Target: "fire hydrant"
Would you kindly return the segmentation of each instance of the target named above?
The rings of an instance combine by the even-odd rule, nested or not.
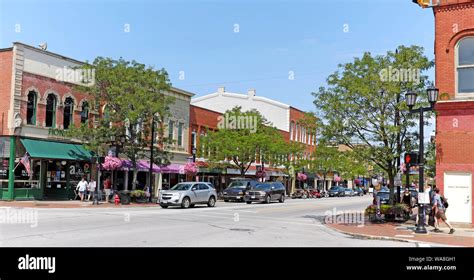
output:
[[[120,198],[118,193],[116,193],[114,197],[114,199],[115,205],[119,205],[120,201]]]

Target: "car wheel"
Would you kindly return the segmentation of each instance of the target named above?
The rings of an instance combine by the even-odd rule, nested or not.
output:
[[[214,197],[215,196],[211,196],[208,201],[208,207],[214,207],[215,205],[216,201]]]
[[[285,196],[286,195],[282,194],[279,200],[280,203],[283,203],[285,200]]]
[[[271,202],[271,198],[270,195],[267,195],[265,198],[265,203],[268,204]]]
[[[167,207],[168,209],[168,205],[166,205],[160,204],[161,207],[166,209]]]
[[[229,200],[224,200],[224,202],[229,202]]]
[[[189,208],[189,207],[191,204],[189,197],[185,197],[185,199],[184,197],[181,204],[181,208]]]

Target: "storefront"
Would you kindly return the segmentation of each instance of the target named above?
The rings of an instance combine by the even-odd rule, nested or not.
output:
[[[41,140],[21,137],[2,137],[0,141],[0,151],[1,156],[0,179],[1,188],[0,199],[5,200],[60,199],[73,199],[75,196],[74,189],[83,176],[90,178],[92,167],[91,160],[92,154],[79,144]],[[15,170],[10,178],[10,169]],[[14,156],[14,160],[10,161],[10,154]],[[5,155],[8,149],[8,157]],[[14,142],[10,141],[14,138]]]

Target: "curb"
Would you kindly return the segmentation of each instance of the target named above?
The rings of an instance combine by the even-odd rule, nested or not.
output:
[[[396,238],[398,237],[380,236],[372,235],[357,233],[348,232],[338,229],[334,228],[330,226],[326,226],[340,233],[348,235],[354,237],[366,239],[371,240],[381,240],[396,241],[410,243],[422,243],[427,244],[440,245],[452,247],[463,247],[465,246],[452,245],[440,243],[435,243],[423,241],[419,241],[410,239]]]

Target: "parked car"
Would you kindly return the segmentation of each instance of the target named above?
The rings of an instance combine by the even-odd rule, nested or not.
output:
[[[338,197],[345,196],[345,189],[341,187],[335,186],[337,187],[333,187],[328,191],[329,197]]]
[[[285,188],[283,184],[279,182],[269,182],[265,183],[259,183],[254,187],[249,190],[246,194],[244,199],[248,205],[255,201],[260,202],[270,203],[272,201],[277,200],[282,204],[285,200],[286,192]]]
[[[354,196],[354,191],[352,189],[348,188],[344,188],[344,196]]]
[[[354,188],[354,196],[363,196],[365,194],[363,189],[359,187],[355,187],[357,188]]]
[[[204,182],[181,182],[172,187],[170,190],[163,191],[160,195],[158,201],[161,207],[166,208],[170,206],[181,206],[182,208],[186,208],[193,207],[197,204],[206,204],[210,207],[214,207],[216,202],[217,196],[216,190],[212,186],[210,183]]]
[[[244,201],[244,197],[247,191],[252,188],[256,186],[259,182],[255,180],[250,180],[246,179],[248,180],[235,180],[229,184],[229,186],[223,191],[222,196],[222,197],[226,203],[227,202],[231,200],[236,201]]]
[[[380,199],[380,203],[383,204],[388,204],[390,199],[390,192],[384,191],[381,191],[377,192],[377,195]]]

